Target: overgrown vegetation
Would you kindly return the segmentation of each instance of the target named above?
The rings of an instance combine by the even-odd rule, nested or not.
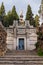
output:
[[[38,54],[38,55],[43,56],[43,25],[42,23],[41,27],[38,28],[38,34],[37,32],[38,36],[37,43],[36,42],[36,47]]]
[[[38,48],[38,54],[39,56],[43,56],[43,52],[41,48]]]

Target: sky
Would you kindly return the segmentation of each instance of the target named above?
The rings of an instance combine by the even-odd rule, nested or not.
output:
[[[34,15],[38,14],[38,12],[41,2],[41,0],[0,0],[0,5],[1,7],[1,3],[4,2],[4,4],[6,12],[7,12],[12,9],[13,5],[15,5],[16,9],[16,10],[19,16],[21,9],[23,11],[24,19],[26,14],[28,4],[30,4],[30,5],[32,9],[32,11]]]

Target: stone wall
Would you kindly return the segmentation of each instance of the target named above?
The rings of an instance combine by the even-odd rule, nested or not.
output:
[[[24,38],[24,50],[32,50],[36,48],[35,45],[35,44],[37,41],[36,29],[32,26],[30,26],[29,21],[25,21],[25,25],[24,26],[20,25],[18,25],[18,21],[14,21],[14,24],[13,25],[8,27],[7,30],[7,47],[8,49],[13,50],[13,49],[16,50],[17,45],[18,47],[19,42],[19,38]]]
[[[14,46],[14,35],[13,28],[7,28],[7,41],[6,39],[7,47],[8,49],[13,50]]]

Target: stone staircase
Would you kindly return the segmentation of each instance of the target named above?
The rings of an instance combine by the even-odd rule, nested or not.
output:
[[[0,57],[0,65],[43,65],[43,57],[38,56],[34,54],[30,54],[30,52],[27,51],[12,51],[13,53],[10,52],[7,52],[5,56],[2,56]],[[14,53],[15,52],[15,53]],[[23,52],[23,53],[22,53]],[[27,52],[27,53],[26,52]],[[26,54],[25,53],[26,53]]]
[[[21,50],[13,50],[11,51],[7,51],[6,55],[37,55],[36,51],[31,51],[25,50],[27,51]]]

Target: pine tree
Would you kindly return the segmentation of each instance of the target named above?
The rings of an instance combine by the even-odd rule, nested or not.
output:
[[[34,19],[35,21],[35,27],[38,27],[39,25],[39,16],[37,14]]]
[[[3,3],[2,1],[1,8],[1,15],[4,16],[5,14],[5,8]]]
[[[13,23],[13,16],[11,11],[9,11],[7,15],[7,19],[9,23],[9,25],[12,25]]]
[[[5,12],[5,8],[3,2],[2,3],[0,9],[0,19],[4,25],[4,16],[6,15]]]
[[[19,18],[17,13],[16,10],[15,6],[13,6],[12,10],[8,12],[7,16],[9,24],[10,25],[12,25],[14,20],[18,20]]]
[[[19,18],[17,13],[16,10],[15,6],[13,6],[12,10],[13,20],[18,20]]]
[[[8,16],[6,14],[4,17],[4,21],[3,25],[6,27],[10,27],[9,26]]]
[[[26,16],[26,20],[29,20],[31,26],[32,24],[33,26],[34,21],[33,23],[34,20],[33,15],[31,8],[31,7],[32,6],[28,5]]]

